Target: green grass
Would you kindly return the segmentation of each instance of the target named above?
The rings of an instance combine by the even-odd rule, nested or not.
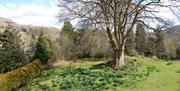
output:
[[[170,61],[158,60],[146,59],[138,58],[143,64],[144,67],[151,66],[155,66],[158,70],[158,72],[155,72],[150,75],[147,79],[136,83],[135,86],[131,87],[121,88],[120,87],[121,91],[180,91],[180,73],[178,73],[180,69],[180,60]],[[173,64],[168,65],[169,63],[170,62]]]
[[[156,60],[145,58],[129,57],[127,58],[132,60],[135,59],[141,64],[141,66],[139,70],[143,70],[147,68],[148,66],[149,70],[151,70],[155,69],[149,76],[144,78],[139,81],[135,82],[136,83],[130,86],[121,85],[116,88],[117,91],[180,91],[180,61],[172,61]],[[56,87],[52,87],[53,85],[52,80],[57,77],[55,76],[58,75],[65,70],[66,66],[70,65],[73,66],[84,69],[91,67],[92,65],[101,63],[104,61],[83,61],[79,63],[77,63],[67,64],[59,67],[53,68],[54,69],[44,71],[41,75],[41,76],[35,79],[20,90],[22,90],[24,91],[24,89],[28,90],[28,88],[32,88],[31,89],[30,91],[45,91],[41,89],[46,89],[46,91],[56,91],[61,91],[58,86]],[[110,88],[106,90],[110,91],[114,91],[116,89],[111,88],[111,86],[109,83]],[[73,75],[70,75],[69,78],[67,76],[67,80],[71,79],[73,80],[71,76]],[[125,77],[122,79],[126,79]],[[133,81],[135,80],[131,80],[129,81]],[[75,91],[77,90],[73,90],[71,91]],[[109,79],[111,79],[110,77]]]

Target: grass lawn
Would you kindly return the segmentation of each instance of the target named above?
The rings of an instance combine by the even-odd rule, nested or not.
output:
[[[137,59],[140,63],[141,65],[140,70],[149,67],[155,67],[156,69],[156,71],[154,71],[148,76],[144,79],[136,82],[134,85],[130,86],[118,86],[116,90],[117,91],[180,91],[180,60],[174,61],[155,60],[147,58],[128,57],[128,59]],[[35,79],[30,83],[20,89],[20,91],[25,91],[24,88],[27,91],[27,88],[31,88],[31,90],[29,91],[45,91],[43,90],[41,90],[39,86],[36,84],[44,84],[43,88],[50,87],[50,90],[45,90],[47,91],[60,91],[59,87],[51,87],[53,86],[52,81],[53,80],[52,75],[53,77],[55,76],[62,72],[66,66],[70,65],[83,68],[85,67],[86,68],[91,66],[92,65],[102,63],[103,61],[98,60],[96,61],[83,61],[79,63],[74,63],[70,64],[66,63],[66,65],[62,65],[54,68],[50,70],[43,71],[41,76]],[[116,89],[111,89],[111,87],[107,90],[109,91],[113,91]],[[76,90],[71,90],[74,91],[78,91]],[[69,79],[71,79],[70,77]]]
[[[155,66],[159,71],[160,72],[155,72],[151,73],[149,77],[146,78],[148,79],[141,81],[137,82],[133,87],[120,88],[121,90],[122,91],[180,91],[180,60],[172,61],[168,61],[160,60],[154,61],[151,59],[144,59],[140,58],[142,59],[138,59],[143,62],[143,66]],[[169,64],[171,65],[166,65]]]

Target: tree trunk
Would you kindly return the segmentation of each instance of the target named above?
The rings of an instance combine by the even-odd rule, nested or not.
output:
[[[114,53],[115,57],[114,55],[115,66],[114,64],[115,68],[122,67],[125,63],[124,56],[125,58],[124,53],[124,48],[125,44],[123,43],[121,46],[120,50],[116,50],[116,52],[114,52],[115,54]]]
[[[109,40],[110,43],[113,49],[114,54],[112,63],[113,65],[111,66],[114,66],[116,68],[123,66],[125,64],[124,61],[124,50],[126,38],[122,38],[121,36],[121,39],[117,40],[116,41],[117,41],[115,45],[115,42],[113,39],[110,28],[108,26],[107,28],[107,32]],[[120,34],[123,35],[125,34]],[[119,41],[120,40],[122,41]],[[119,42],[121,43],[118,43]]]

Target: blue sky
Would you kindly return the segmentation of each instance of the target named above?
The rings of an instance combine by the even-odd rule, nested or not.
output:
[[[61,10],[55,5],[57,4],[57,0],[0,0],[0,17],[8,18],[20,24],[23,24],[28,25],[26,24],[41,26],[50,26],[60,28],[62,27],[62,22],[61,24],[57,23],[57,18],[55,17],[59,14],[57,13]],[[158,15],[162,16],[163,17],[167,18],[173,21],[174,21],[175,25],[180,24],[180,22],[168,9],[162,8],[159,10],[161,11]],[[75,25],[77,21],[72,21],[73,25]],[[167,0],[163,0],[165,1]]]

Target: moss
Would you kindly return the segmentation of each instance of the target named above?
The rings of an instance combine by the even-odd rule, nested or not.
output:
[[[39,60],[36,60],[32,62],[23,67],[19,68],[15,70],[13,70],[4,74],[1,74],[0,77],[0,85],[1,91],[10,91],[19,87],[26,84],[27,83],[40,74],[41,70],[41,62],[40,64]]]

